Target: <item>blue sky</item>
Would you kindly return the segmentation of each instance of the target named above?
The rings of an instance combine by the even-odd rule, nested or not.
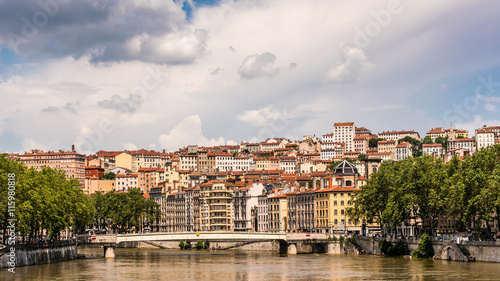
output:
[[[388,130],[417,130],[422,136],[433,127],[449,127],[451,121],[457,127],[473,130],[483,125],[500,125],[500,36],[499,3],[490,1],[441,1],[437,4],[404,0],[374,1],[289,1],[231,0],[209,1],[144,1],[126,0],[50,2],[58,4],[44,7],[37,1],[0,1],[0,152],[20,152],[35,148],[56,150],[70,148],[74,143],[79,151],[89,153],[104,149],[112,150],[142,148],[174,150],[187,144],[209,145],[261,140],[273,136],[298,139],[307,134],[321,135],[332,131],[333,122],[354,121],[357,126],[364,126],[376,133]]]

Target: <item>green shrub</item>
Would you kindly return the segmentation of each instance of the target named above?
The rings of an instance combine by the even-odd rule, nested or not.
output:
[[[200,240],[198,240],[195,246],[197,250],[198,249],[199,250],[204,248],[203,242]]]
[[[418,258],[432,258],[434,255],[434,251],[432,246],[432,242],[428,234],[423,234],[417,248],[413,253],[413,257]]]
[[[209,249],[210,243],[207,239],[205,242],[204,240],[204,246],[203,244],[204,248],[205,249]]]
[[[190,240],[186,240],[185,249],[189,249],[193,246],[192,245]]]
[[[184,249],[185,249],[185,245],[184,241],[180,241],[179,244],[179,246],[181,250]]]

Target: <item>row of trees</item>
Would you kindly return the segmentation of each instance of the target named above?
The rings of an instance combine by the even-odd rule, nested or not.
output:
[[[95,211],[90,199],[79,187],[79,181],[75,179],[67,180],[63,171],[45,168],[40,171],[33,169],[27,169],[25,165],[18,161],[9,159],[4,153],[0,158],[0,224],[3,234],[3,241],[5,241],[8,223],[8,219],[15,219],[15,229],[24,239],[28,237],[28,241],[37,240],[46,232],[49,238],[59,239],[59,234],[64,230],[75,232],[85,231],[86,226],[92,222]],[[15,185],[8,191],[9,174],[15,174]],[[15,209],[8,209],[9,203],[13,206],[11,202],[15,202]]]
[[[353,207],[348,209],[348,215],[355,220],[366,219],[368,223],[376,223],[389,229],[395,230],[402,225],[412,225],[429,233],[434,233],[438,225],[438,218],[452,220],[457,231],[464,231],[474,229],[479,230],[484,222],[486,231],[491,231],[493,221],[499,221],[500,207],[500,144],[480,151],[476,154],[461,160],[457,157],[453,157],[449,162],[445,163],[440,159],[435,159],[430,156],[411,158],[396,162],[388,161],[383,163],[378,172],[372,175],[365,186],[353,194]]]
[[[160,214],[159,206],[155,201],[144,198],[138,189],[132,189],[127,193],[119,193],[112,191],[105,194],[98,192],[91,195],[92,202],[96,212],[93,221],[95,228],[102,229],[111,228],[115,233],[141,231],[155,222],[159,220]]]
[[[5,241],[9,219],[15,219],[15,228],[18,235],[29,242],[45,238],[59,239],[60,232],[65,231],[76,234],[85,233],[87,228],[92,225],[98,228],[104,228],[109,227],[118,232],[131,231],[139,231],[159,218],[160,213],[158,204],[153,200],[145,199],[138,189],[133,189],[126,193],[119,193],[111,192],[104,194],[99,192],[89,197],[83,191],[78,180],[66,178],[64,172],[46,167],[40,171],[29,169],[20,161],[9,159],[5,153],[0,158],[0,228],[3,234],[3,241]],[[15,174],[15,186],[9,191],[9,175]],[[15,208],[8,209],[10,201],[15,203]]]

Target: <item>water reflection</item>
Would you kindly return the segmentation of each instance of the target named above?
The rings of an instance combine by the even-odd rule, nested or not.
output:
[[[188,251],[172,250],[132,249],[116,249],[116,259],[103,258],[102,249],[85,249],[78,252],[87,255],[87,259],[44,265],[16,268],[16,274],[14,275],[4,270],[0,272],[0,280],[163,280],[213,280],[217,281],[230,280],[284,280],[394,280],[497,280],[500,275],[500,265],[491,263],[470,263],[424,260],[410,260],[402,258],[391,258],[375,256],[354,256],[348,255],[332,256],[320,254],[282,256],[278,254],[267,252],[235,251],[223,251],[219,252],[190,250]]]

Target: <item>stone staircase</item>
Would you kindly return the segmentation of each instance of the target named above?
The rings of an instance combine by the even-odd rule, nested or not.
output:
[[[432,259],[437,259],[446,260],[450,259],[456,261],[465,261],[465,262],[469,261],[469,258],[470,254],[466,247],[462,245],[458,245],[454,242],[447,242],[443,244],[443,245],[435,254]],[[452,255],[449,255],[449,250],[451,250]]]

